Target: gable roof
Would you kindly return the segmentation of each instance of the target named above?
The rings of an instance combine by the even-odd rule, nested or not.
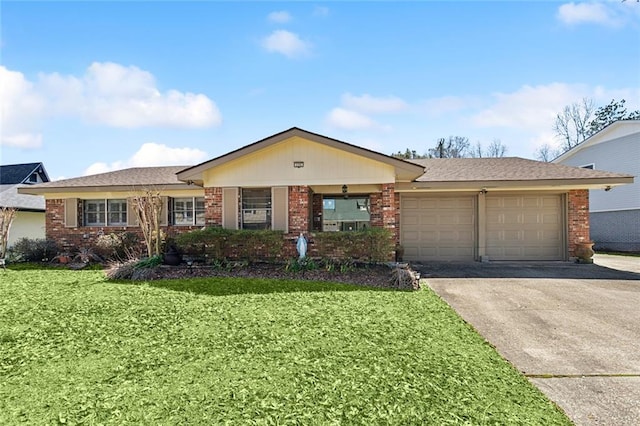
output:
[[[358,155],[393,166],[396,170],[397,180],[411,181],[422,174],[423,168],[417,164],[401,159],[393,157],[335,139],[301,129],[297,127],[293,127],[289,129],[258,141],[223,155],[183,170],[178,173],[178,179],[186,182],[189,181],[202,182],[202,173],[207,170],[234,160],[296,136],[305,139],[350,153]]]
[[[187,184],[177,179],[176,173],[186,166],[163,166],[161,167],[142,167],[132,168],[86,176],[61,180],[20,188],[18,193],[27,194],[42,194],[68,191],[91,192],[110,190],[117,191],[129,191],[135,188],[146,187],[157,187],[188,188]]]
[[[502,158],[447,158],[417,159],[412,161],[425,167],[425,173],[417,178],[415,182],[420,187],[489,187],[541,186],[550,185],[567,187],[572,186],[583,188],[613,186],[633,182],[633,176],[605,171],[580,168],[514,157],[504,157]]]
[[[0,185],[12,185],[24,183],[28,183],[29,177],[34,173],[38,173],[41,177],[43,181],[47,182],[50,180],[45,170],[42,162],[35,163],[30,163],[6,165],[0,165]]]
[[[598,132],[551,161],[554,163],[560,163],[576,154],[587,147],[595,145],[599,143],[637,133],[640,133],[640,120],[619,120],[607,126]]]

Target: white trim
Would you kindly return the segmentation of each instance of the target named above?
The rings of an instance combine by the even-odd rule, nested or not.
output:
[[[625,211],[636,210],[640,210],[640,206],[637,207],[625,208],[612,209],[602,210],[590,210],[589,213],[597,213],[608,212]]]

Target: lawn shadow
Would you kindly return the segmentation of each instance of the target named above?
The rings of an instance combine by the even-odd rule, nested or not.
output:
[[[455,262],[440,262],[436,263],[412,264],[413,268],[421,273],[423,278],[539,278],[562,279],[595,279],[618,280],[640,280],[640,273],[615,269],[595,264],[582,264],[567,262],[492,262],[488,263],[478,262],[469,263]]]
[[[201,278],[169,279],[144,281],[149,286],[173,291],[177,291],[214,296],[225,296],[247,294],[299,293],[306,292],[364,292],[393,291],[394,289],[360,285],[331,282],[296,280],[278,279],[248,278],[209,277]],[[132,281],[118,281],[118,283],[132,285]]]

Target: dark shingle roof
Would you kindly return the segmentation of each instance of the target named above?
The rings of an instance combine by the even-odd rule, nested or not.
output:
[[[449,158],[417,159],[412,161],[425,167],[425,173],[415,180],[419,182],[448,182],[499,181],[522,181],[590,179],[625,177],[631,176],[611,172],[573,167],[552,163],[547,163],[515,157],[506,157],[504,158]]]
[[[23,183],[27,179],[40,167],[42,167],[42,163],[24,163],[26,164],[0,165],[0,185],[11,185]]]

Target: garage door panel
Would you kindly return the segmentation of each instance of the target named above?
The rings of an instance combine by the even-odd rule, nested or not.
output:
[[[563,256],[563,236],[562,199],[561,195],[495,195],[487,196],[486,203],[487,226],[486,237],[486,252],[491,260],[561,260]]]
[[[451,197],[423,196],[407,197],[403,196],[401,200],[401,242],[404,247],[406,260],[434,260],[438,261],[459,260],[470,261],[474,260],[475,234],[475,205],[473,196]]]

